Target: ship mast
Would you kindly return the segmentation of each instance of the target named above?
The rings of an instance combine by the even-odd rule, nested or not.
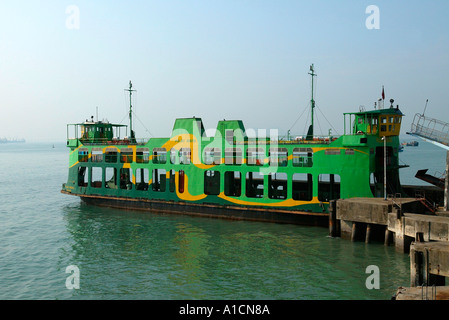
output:
[[[310,70],[309,75],[311,75],[312,79],[312,84],[311,103],[311,124],[308,130],[306,140],[313,140],[314,130],[314,114],[315,102],[313,94],[314,94],[313,87],[314,78],[316,75],[314,71],[314,65],[313,63],[310,67]]]
[[[124,90],[129,92],[129,98],[130,102],[129,111],[130,129],[131,142],[135,142],[135,137],[134,132],[132,129],[132,103],[131,99],[132,95],[132,91],[133,92],[137,90],[132,90],[132,83],[130,79],[129,84],[129,89],[126,89]]]

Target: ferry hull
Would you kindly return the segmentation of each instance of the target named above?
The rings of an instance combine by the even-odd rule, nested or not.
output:
[[[321,213],[300,211],[292,211],[270,208],[259,208],[216,205],[212,204],[196,204],[192,203],[145,199],[125,198],[119,197],[76,194],[63,191],[61,193],[79,196],[86,204],[91,205],[121,209],[145,211],[168,214],[179,214],[214,218],[279,223],[326,227],[329,225],[329,214],[325,212]]]

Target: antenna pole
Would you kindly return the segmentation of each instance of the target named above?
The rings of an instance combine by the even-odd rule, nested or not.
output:
[[[313,97],[314,91],[313,92],[314,86],[313,84],[314,80],[315,79],[313,79],[316,75],[314,71],[314,65],[313,63],[310,67],[310,70],[309,75],[313,76],[312,77],[312,84],[311,103],[311,124],[308,131],[306,140],[313,140],[314,130],[314,112],[315,104],[314,95]]]
[[[132,90],[132,83],[130,79],[129,84],[129,89],[126,89],[124,90],[129,92],[130,105],[129,110],[130,128],[131,141],[134,142],[135,136],[134,138],[134,133],[132,129],[132,93],[133,92],[137,90]]]
[[[426,102],[423,114],[422,115],[424,116],[427,106],[428,102],[428,99],[426,99]]]

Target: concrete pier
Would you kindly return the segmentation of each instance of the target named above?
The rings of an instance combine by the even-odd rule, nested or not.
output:
[[[395,200],[389,199],[385,200],[381,198],[352,198],[350,199],[343,199],[337,200],[336,207],[336,221],[333,222],[333,226],[338,224],[339,236],[345,239],[350,239],[353,241],[365,241],[367,244],[373,240],[381,241],[388,245],[391,243],[391,231],[396,232],[388,228],[390,219],[390,213],[399,218],[402,216],[402,212],[422,212],[426,209],[421,200],[413,198],[402,198]]]
[[[449,286],[421,286],[419,287],[399,287],[393,299],[396,300],[449,300]]]
[[[445,285],[445,277],[449,277],[449,242],[445,241],[437,241],[435,242],[416,242],[411,245],[410,250],[410,264],[411,262],[410,286],[415,287],[424,285],[429,286],[433,285],[438,286]]]
[[[415,242],[410,245],[410,287],[400,287],[393,298],[396,300],[449,300],[449,287],[445,286],[446,282],[446,277],[449,277],[449,242],[445,241],[433,241],[429,242]]]
[[[394,213],[388,213],[388,230],[395,234],[395,246],[397,250],[405,253],[409,252],[411,243],[414,241],[449,241],[449,217],[444,215],[440,216],[434,215],[425,215],[421,214],[405,213],[399,217]]]

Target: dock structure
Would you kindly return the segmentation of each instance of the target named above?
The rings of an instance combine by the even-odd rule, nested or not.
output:
[[[410,251],[411,249],[412,242],[419,242],[424,241],[428,242],[433,241],[449,241],[449,217],[442,213],[442,215],[430,215],[409,213],[405,213],[400,217],[393,213],[389,213],[388,225],[388,229],[395,234],[395,245],[397,249],[406,253]]]
[[[352,198],[350,199],[340,199],[330,204],[329,232],[331,236],[336,236],[353,241],[364,241],[368,243],[372,241],[382,241],[386,246],[394,243],[396,250],[410,255],[410,287],[400,287],[392,299],[397,300],[449,300],[449,286],[445,286],[445,278],[449,276],[449,211],[433,210],[425,200],[420,198],[389,198],[385,200],[381,198]]]
[[[410,287],[399,287],[393,299],[398,300],[449,300],[449,287],[445,285],[445,278],[449,276],[449,241],[441,241],[419,242],[423,239],[418,239],[418,242],[411,243],[410,252]]]
[[[393,300],[449,300],[449,287],[445,286],[420,286],[418,287],[402,287],[398,288],[397,293],[393,296]]]
[[[403,250],[404,244],[402,240],[405,236],[395,228],[400,225],[396,220],[402,221],[403,216],[403,212],[423,212],[428,209],[422,199],[411,198],[389,199],[385,200],[381,198],[352,198],[348,199],[340,199],[330,205],[330,219],[329,227],[331,236],[337,236],[354,241],[364,240],[367,244],[373,240],[382,241],[387,245],[393,242],[392,236],[395,235],[394,243],[397,243],[399,249]]]
[[[415,287],[424,285],[433,286],[444,285],[445,281],[444,277],[449,277],[449,241],[437,241],[435,242],[416,242],[411,245],[410,252],[411,271],[410,284],[411,287]]]

